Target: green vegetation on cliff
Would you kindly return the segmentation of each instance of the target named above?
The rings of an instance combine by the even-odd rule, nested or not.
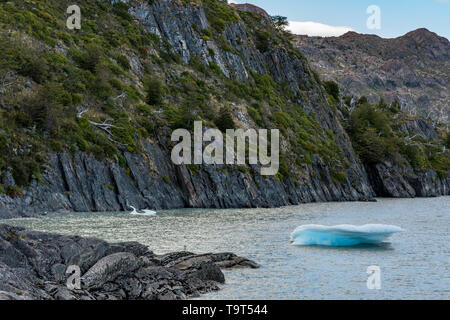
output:
[[[318,153],[328,161],[335,161],[339,172],[345,167],[332,132],[322,132],[313,116],[305,114],[301,107],[292,101],[292,94],[287,84],[274,80],[270,75],[252,72],[245,83],[224,75],[218,65],[211,61],[208,66],[197,57],[192,57],[188,64],[184,63],[165,38],[148,32],[133,20],[126,3],[112,5],[106,1],[81,1],[83,20],[81,30],[67,30],[65,9],[70,5],[70,1],[49,0],[36,2],[0,2],[0,76],[2,80],[0,100],[0,171],[11,170],[17,184],[27,186],[34,178],[39,181],[46,158],[50,152],[69,151],[73,154],[79,151],[93,154],[100,159],[107,158],[119,162],[122,151],[141,152],[143,139],[152,139],[161,133],[155,128],[178,127],[191,128],[193,121],[201,119],[209,126],[223,128],[234,125],[230,105],[242,102],[249,105],[248,113],[257,126],[267,128],[278,127],[290,143],[284,152],[284,161],[300,164],[299,169],[282,164],[282,175],[297,174],[303,170],[301,166],[311,163],[311,155]],[[279,47],[304,60],[303,56],[291,46],[289,34],[271,24],[260,24],[260,16],[245,12],[238,13],[221,0],[189,1],[204,6],[211,29],[200,30],[195,24],[192,28],[202,35],[205,41],[214,41],[222,50],[241,56],[241,52],[231,47],[222,35],[226,26],[242,19],[249,30],[254,30],[256,47],[264,53]],[[98,125],[105,123],[111,126],[107,128]],[[209,49],[210,56],[215,50]],[[335,176],[343,177],[341,172]]]
[[[257,14],[237,11],[220,0],[173,1],[172,6],[203,7],[207,22],[207,28],[198,21],[183,25],[183,32],[192,33],[195,46],[208,48],[201,54],[189,52],[188,58],[174,48],[167,36],[149,32],[132,14],[129,5],[121,2],[112,5],[109,1],[79,1],[83,17],[81,30],[67,30],[66,24],[68,0],[42,1],[0,1],[0,170],[2,174],[10,170],[17,184],[25,187],[34,180],[40,183],[44,165],[50,153],[67,151],[74,154],[80,151],[124,165],[123,152],[141,153],[145,139],[158,141],[173,128],[192,128],[194,120],[203,120],[206,126],[224,129],[235,127],[279,128],[282,134],[282,150],[279,179],[290,177],[294,182],[307,181],[313,173],[312,164],[319,163],[327,168],[334,183],[344,182],[351,166],[342,145],[347,143],[339,123],[335,121],[339,98],[339,88],[330,82],[321,87],[320,78],[310,70],[305,57],[292,46],[290,34],[283,30],[282,20],[265,20]],[[397,129],[399,123],[392,119],[396,112],[388,108],[361,103],[348,121],[348,131],[362,160],[366,162],[377,161],[377,157],[399,153],[411,162],[416,169],[433,168],[444,175],[449,164],[438,151],[438,146],[431,142],[408,145]],[[297,70],[286,70],[286,63],[292,60]],[[331,113],[322,93],[327,96],[335,114]],[[151,5],[155,1],[133,0],[143,5]],[[21,190],[4,190],[18,196]],[[239,68],[241,77],[231,72]]]
[[[450,168],[450,162],[449,151],[443,148],[444,140],[443,136],[433,139],[429,136],[433,129],[429,129],[431,132],[420,132],[412,130],[408,130],[409,124],[414,124],[422,119],[418,116],[413,116],[401,112],[399,105],[396,101],[389,106],[381,100],[377,105],[370,104],[364,96],[356,102],[354,110],[349,114],[347,109],[348,120],[346,127],[349,134],[354,144],[354,148],[364,164],[371,165],[376,164],[386,159],[389,159],[403,166],[410,165],[417,172],[424,172],[430,169],[434,170],[442,177],[448,176]]]

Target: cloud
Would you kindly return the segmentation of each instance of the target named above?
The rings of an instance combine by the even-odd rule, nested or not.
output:
[[[316,22],[309,22],[289,21],[289,26],[286,28],[292,32],[292,33],[300,35],[317,36],[327,37],[336,36],[340,36],[350,31],[354,31],[352,28],[344,26],[332,26]]]

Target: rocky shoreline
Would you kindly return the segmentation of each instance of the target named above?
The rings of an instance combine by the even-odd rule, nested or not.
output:
[[[263,177],[254,173],[259,168],[249,168],[249,172],[242,172],[234,167],[201,165],[195,170],[187,166],[176,166],[171,163],[169,151],[149,142],[146,145],[146,155],[125,153],[126,169],[109,160],[100,161],[81,152],[73,156],[66,153],[53,154],[40,181],[35,181],[23,190],[23,196],[11,197],[5,194],[0,194],[0,219],[44,215],[54,212],[91,212],[128,211],[127,202],[139,208],[158,210],[189,208],[236,208],[277,207],[316,202],[347,201],[372,201],[376,196],[402,198],[446,196],[450,193],[450,177],[441,178],[432,170],[417,175],[412,168],[402,169],[394,163],[385,162],[371,168],[361,168],[355,164],[358,173],[353,172],[342,182],[334,182],[327,167],[318,157],[312,157],[316,164],[312,167],[309,182],[300,185],[288,177],[281,180],[276,177]],[[0,180],[4,186],[16,186],[14,180],[8,171]],[[148,159],[152,159],[152,166],[148,165]]]
[[[259,268],[257,263],[231,253],[205,254],[198,255],[188,252],[178,252],[161,255],[156,255],[145,246],[137,242],[109,243],[99,239],[74,236],[66,236],[41,232],[29,231],[23,228],[0,224],[0,300],[166,300],[187,299],[220,289],[218,285],[226,282],[222,269],[239,268]],[[79,270],[80,289],[77,289],[76,273],[66,273],[71,267]],[[74,284],[75,288],[71,289],[67,284]]]

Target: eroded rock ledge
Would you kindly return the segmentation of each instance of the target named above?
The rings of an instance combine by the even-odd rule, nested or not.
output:
[[[23,228],[0,224],[0,300],[14,300],[18,299],[35,300],[47,299],[78,300],[167,299],[185,299],[219,289],[219,284],[226,282],[221,269],[242,267],[257,268],[259,264],[231,253],[207,254],[198,255],[188,252],[179,252],[162,255],[156,255],[145,246],[136,242],[117,243],[111,244],[99,239],[68,236],[30,231]],[[70,274],[66,274],[67,267],[71,265],[79,266],[81,273],[81,290],[69,290],[66,283]]]

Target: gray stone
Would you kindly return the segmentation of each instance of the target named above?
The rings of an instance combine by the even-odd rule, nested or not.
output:
[[[127,275],[139,268],[140,264],[139,261],[134,254],[126,252],[121,252],[112,254],[101,259],[84,274],[81,279],[83,287],[90,288],[98,288],[107,282],[114,280],[120,275]]]
[[[0,224],[0,300],[43,300],[80,300],[167,299],[184,299],[219,289],[217,283],[223,283],[225,279],[220,267],[256,267],[256,263],[230,253],[196,255],[188,252],[181,252],[157,256],[144,245],[134,242],[110,244],[102,240],[29,231],[23,228]],[[79,263],[82,272],[81,289],[69,290],[64,282],[69,275],[65,273],[66,267],[72,263]]]

